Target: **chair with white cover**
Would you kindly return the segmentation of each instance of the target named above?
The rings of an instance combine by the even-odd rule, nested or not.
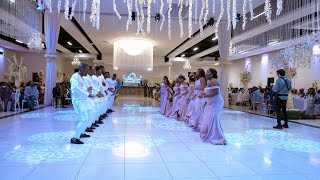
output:
[[[34,106],[38,107],[36,108],[39,109],[39,99],[37,98],[34,102]],[[24,98],[22,101],[22,109],[24,109],[24,103],[28,103],[27,102]]]

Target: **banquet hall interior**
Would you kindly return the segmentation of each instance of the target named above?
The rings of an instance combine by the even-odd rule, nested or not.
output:
[[[320,16],[320,0],[0,0],[0,180],[36,180],[40,179],[79,180],[89,179],[136,180],[282,180],[320,180]],[[279,93],[275,89],[283,77],[279,75],[279,68],[285,72],[286,106],[288,121],[287,127],[273,128],[278,119],[287,117],[278,109]],[[209,117],[213,118],[212,134],[222,133],[223,143],[214,143],[204,139],[204,126],[211,128]],[[222,106],[220,111],[215,100],[209,102],[206,92],[217,87]],[[78,140],[76,136],[83,122],[89,124]],[[194,95],[200,83],[204,83],[200,94]],[[193,124],[192,118],[198,113],[200,122]]]

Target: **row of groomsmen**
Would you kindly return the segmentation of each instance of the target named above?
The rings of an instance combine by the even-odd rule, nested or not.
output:
[[[103,124],[103,120],[108,116],[107,114],[113,112],[112,107],[114,102],[116,90],[117,81],[116,80],[117,75],[114,73],[111,79],[109,72],[106,72],[103,66],[99,66],[93,67],[83,63],[79,65],[79,71],[73,74],[70,80],[71,86],[71,97],[79,122],[77,126],[76,131],[74,135],[71,139],[71,143],[76,144],[84,144],[79,138],[86,138],[91,136],[84,132],[93,132],[96,127],[99,127],[99,124]]]

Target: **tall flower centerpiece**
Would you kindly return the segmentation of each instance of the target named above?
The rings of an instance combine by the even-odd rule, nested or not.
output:
[[[315,80],[312,84],[312,86],[316,91],[316,93],[319,89],[320,84],[320,80],[316,81]]]
[[[8,67],[9,72],[5,75],[6,77],[4,78],[10,80],[8,81],[14,80],[16,88],[17,87],[19,87],[21,83],[22,82],[26,81],[27,77],[27,70],[26,66],[23,66],[23,58],[20,59],[20,62],[18,62],[18,61],[15,54],[12,57],[12,61],[11,59],[7,59],[9,63],[9,69]]]
[[[40,70],[38,73],[39,81],[42,85],[42,81],[45,74],[43,70]]]
[[[240,73],[240,79],[241,83],[243,83],[244,87],[244,89],[247,93],[248,89],[248,83],[251,82],[252,78],[252,75],[250,71],[249,73],[248,66],[247,64],[246,70],[244,72]]]

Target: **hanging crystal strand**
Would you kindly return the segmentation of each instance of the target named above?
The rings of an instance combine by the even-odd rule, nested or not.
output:
[[[74,0],[72,4],[71,15],[70,13],[69,19],[71,20],[73,18],[75,10],[75,5],[76,7],[77,0]]]
[[[249,0],[249,8],[251,17],[250,20],[252,21],[254,18],[253,3],[252,5],[253,0]]]
[[[87,5],[87,0],[83,0],[83,22],[85,22],[86,13]]]
[[[70,3],[69,0],[65,0],[65,4],[64,9],[65,7],[64,15],[66,20],[70,19],[68,18],[69,16],[69,7]]]
[[[121,19],[121,15],[119,13],[117,9],[116,2],[116,0],[113,0],[113,10],[118,18]]]
[[[152,0],[147,0],[148,4],[147,6],[148,10],[147,14],[148,12],[147,17],[147,33],[150,33],[151,26],[150,28],[151,20],[151,6]]]
[[[96,10],[97,8],[96,22],[96,29],[99,30],[100,26],[100,0],[97,0],[97,6]]]
[[[136,18],[137,16],[136,20],[137,18],[137,30],[136,35],[139,35],[140,33],[140,14],[138,4],[138,0],[135,0],[135,9],[137,14]]]
[[[209,13],[209,4],[208,0],[206,0],[206,12],[204,18],[204,24],[207,24],[207,21]]]
[[[243,3],[243,17],[242,28],[244,31],[246,26],[247,20],[247,16],[246,18],[247,11],[246,10],[247,0],[244,0]]]
[[[168,6],[169,6],[168,15],[168,34],[170,41],[171,39],[171,18],[172,4],[172,0],[167,0]]]
[[[265,5],[264,7],[266,19],[271,25],[272,20],[271,22],[271,17],[272,13],[271,4],[270,0],[265,0]]]
[[[193,5],[193,0],[189,0],[189,15],[188,24],[189,36],[187,37],[191,38],[192,34],[193,26],[192,19]]]
[[[195,24],[197,24],[198,16],[198,0],[195,0],[195,11],[194,16],[195,14],[194,21],[195,19]]]
[[[233,29],[236,29],[236,25],[237,25],[236,21],[237,15],[237,0],[233,0],[233,13],[232,11],[233,15],[233,19],[232,17],[233,21],[232,19],[233,23],[232,21]]]
[[[129,25],[133,24],[132,23],[132,0],[127,0],[128,15],[128,17],[126,27],[126,31],[130,30],[129,29]]]
[[[320,17],[319,10],[319,3],[320,5],[319,0],[316,1],[317,11],[317,19],[316,17],[318,28],[317,27],[317,32],[319,35],[320,27],[320,19],[319,15]],[[320,58],[319,59],[320,61]]]
[[[224,12],[224,4],[223,6],[224,1],[222,0],[220,0],[221,7],[220,12],[220,14],[216,23],[215,32],[216,37],[218,37],[218,30],[219,24],[223,16]]]
[[[143,6],[145,3],[145,1],[143,0],[139,0],[140,13],[141,19],[140,26],[140,30],[143,36],[145,36],[145,33],[143,27],[144,22],[144,18],[145,18],[143,10]]]
[[[96,21],[97,9],[96,3],[98,3],[96,1],[98,0],[93,0],[92,3],[91,9],[90,22],[91,22],[93,27],[97,26],[96,25]]]
[[[203,27],[202,20],[204,12],[205,6],[205,2],[206,1],[202,0],[202,6],[198,22],[199,23],[200,33],[200,37],[203,38]]]
[[[57,9],[60,14],[61,7],[61,3],[62,4],[61,0],[58,0]]]
[[[160,30],[161,32],[165,21],[165,16],[163,12],[164,4],[163,0],[161,0],[160,13],[160,14],[162,18],[162,19],[160,27]]]
[[[276,16],[279,16],[280,15],[283,8],[283,0],[277,0],[277,9]]]
[[[215,15],[215,6],[216,2],[215,1],[217,0],[212,0],[212,17],[216,16]]]
[[[231,0],[227,0],[227,13],[228,23],[227,30],[230,30],[231,22],[230,7],[231,9]]]
[[[184,33],[183,26],[182,16],[183,4],[183,0],[179,0],[179,19],[180,33],[180,38],[183,38]]]

